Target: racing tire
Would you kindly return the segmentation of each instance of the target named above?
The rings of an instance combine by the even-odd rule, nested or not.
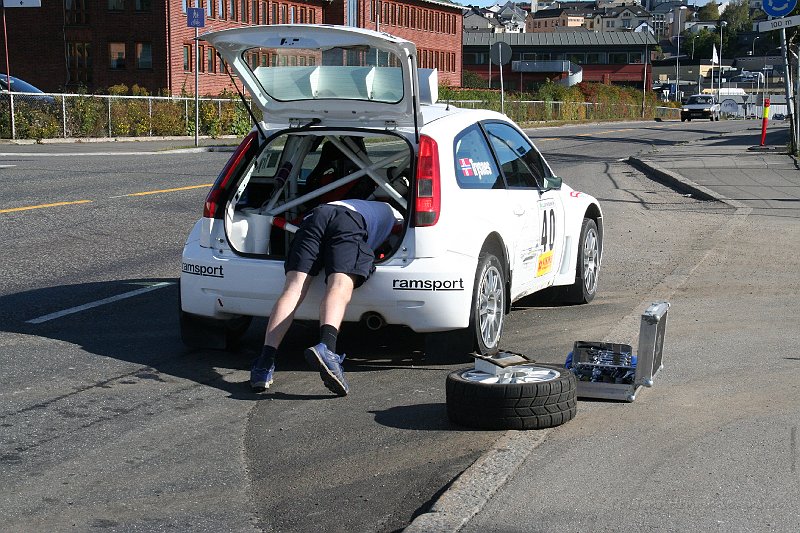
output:
[[[484,355],[493,355],[499,351],[499,344],[503,326],[506,303],[506,280],[505,271],[499,259],[491,252],[482,252],[479,257],[473,289],[470,311],[469,326],[463,329],[427,334],[425,340],[426,359],[432,363],[460,362],[471,359],[470,353],[474,351]]]
[[[575,283],[567,288],[564,300],[568,303],[586,304],[592,301],[596,294],[600,267],[601,251],[601,241],[597,226],[594,220],[585,217],[582,223],[578,248]]]
[[[681,117],[681,122],[685,122],[686,120],[686,118],[685,117]]]
[[[557,365],[535,363],[532,368],[540,369],[550,375],[549,379],[532,382],[501,383],[472,380],[470,372],[474,372],[473,368],[457,370],[449,373],[446,379],[446,401],[448,418],[455,424],[472,428],[497,430],[504,429],[543,429],[561,425],[575,417],[577,410],[577,382],[574,373]]]

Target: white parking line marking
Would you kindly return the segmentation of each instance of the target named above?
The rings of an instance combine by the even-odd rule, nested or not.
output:
[[[175,284],[172,282],[159,282],[150,286],[96,301],[85,304],[60,311],[46,315],[26,321],[26,323],[33,324],[38,324],[82,311],[139,295],[169,286]]]

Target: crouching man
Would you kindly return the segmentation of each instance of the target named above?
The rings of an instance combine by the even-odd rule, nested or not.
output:
[[[290,247],[285,263],[286,281],[283,289],[270,314],[261,355],[253,362],[250,379],[252,390],[265,391],[272,384],[277,350],[292,322],[296,310],[306,296],[311,280],[324,268],[326,278],[326,289],[319,309],[320,343],[305,350],[304,355],[309,364],[318,369],[326,387],[339,396],[347,395],[349,389],[342,367],[343,356],[336,353],[338,331],[354,290],[364,283],[374,271],[374,250],[387,239],[396,223],[403,220],[399,212],[385,202],[361,200],[343,200],[317,206],[303,220]]]

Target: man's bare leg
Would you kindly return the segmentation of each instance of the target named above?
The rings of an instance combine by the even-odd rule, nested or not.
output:
[[[351,299],[354,288],[354,283],[351,275],[340,273],[331,273],[327,279],[327,285],[325,294],[320,305],[320,325],[330,325],[338,330],[342,321],[347,307]]]
[[[264,341],[265,346],[278,347],[289,328],[293,320],[295,312],[307,294],[312,278],[306,273],[291,271],[286,274],[286,281],[282,292],[275,304],[269,318]]]

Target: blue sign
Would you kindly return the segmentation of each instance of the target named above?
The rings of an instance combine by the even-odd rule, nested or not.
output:
[[[796,7],[797,0],[763,0],[762,4],[762,8],[766,14],[775,17],[782,17],[790,13]]]
[[[200,28],[204,28],[205,24],[205,12],[204,8],[187,8],[187,26],[190,27]]]

